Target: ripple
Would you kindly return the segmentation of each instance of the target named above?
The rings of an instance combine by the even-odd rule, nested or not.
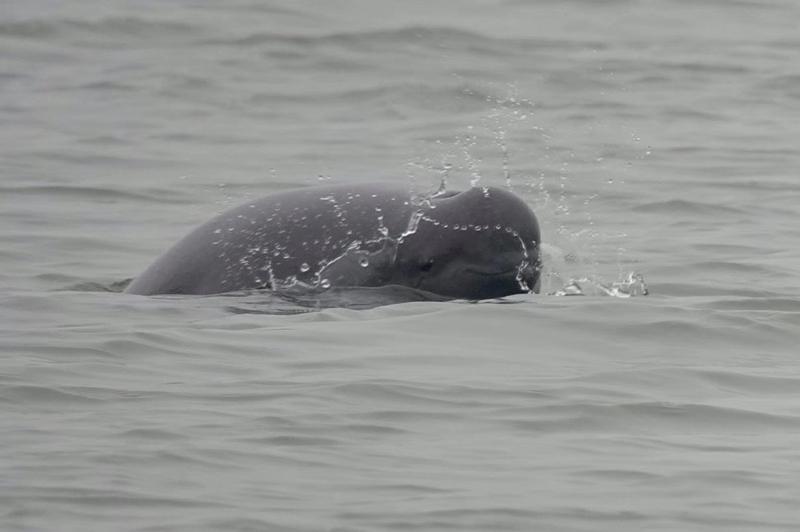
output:
[[[243,440],[251,443],[292,447],[301,446],[331,446],[338,445],[342,442],[332,438],[301,436],[290,436],[277,436],[265,438],[251,438]]]
[[[48,403],[61,404],[92,403],[101,401],[105,398],[97,397],[91,397],[83,393],[77,393],[73,391],[64,391],[60,389],[48,387],[31,385],[17,385],[0,388],[0,398],[5,401],[17,403]]]
[[[706,303],[700,305],[704,308],[723,310],[760,311],[784,312],[789,313],[800,313],[800,299],[796,299],[780,297],[749,297],[751,298],[721,299]]]
[[[747,214],[743,210],[724,205],[693,201],[681,199],[672,199],[672,200],[652,202],[636,206],[631,209],[637,212],[652,213],[663,213],[673,215],[687,214],[708,216],[729,215],[734,215],[741,216]]]
[[[127,491],[108,489],[102,490],[74,487],[55,488],[43,487],[30,488],[18,487],[12,495],[8,495],[0,498],[9,501],[21,500],[26,501],[37,500],[52,503],[66,503],[72,505],[93,508],[100,506],[154,508],[166,507],[183,508],[221,507],[225,505],[212,501],[192,500],[165,496],[155,497]]]
[[[189,203],[190,199],[180,190],[170,189],[139,189],[135,191],[116,188],[80,186],[40,185],[38,186],[0,186],[0,194],[6,197],[15,195],[20,196],[38,196],[55,199],[59,198],[98,201],[103,202],[114,202],[130,200],[142,201],[149,203]]]
[[[755,430],[800,430],[800,417],[767,413],[750,410],[696,403],[638,402],[607,405],[586,403],[565,405],[555,405],[539,409],[541,419],[507,419],[506,423],[518,430],[546,433],[563,432],[614,432],[622,430],[637,433],[660,433],[666,430],[686,434],[708,434],[723,431],[730,434],[748,434]]]
[[[187,23],[132,17],[108,17],[93,21],[64,19],[50,20],[34,20],[11,22],[0,22],[0,36],[12,37],[20,39],[49,40],[68,39],[86,44],[89,37],[101,37],[118,39],[122,37],[142,40],[146,42],[156,39],[168,39],[173,40],[178,36],[194,35],[198,28]]]

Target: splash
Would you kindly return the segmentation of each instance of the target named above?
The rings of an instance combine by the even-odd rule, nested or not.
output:
[[[570,279],[563,287],[547,295],[560,296],[591,295],[603,295],[618,298],[628,298],[638,296],[645,296],[649,295],[649,289],[642,274],[637,272],[629,272],[620,280],[610,283],[605,283],[599,280],[586,277],[578,279]]]

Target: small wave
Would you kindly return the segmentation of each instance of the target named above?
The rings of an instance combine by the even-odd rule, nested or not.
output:
[[[769,42],[765,42],[764,45],[783,50],[800,50],[800,39],[786,38],[779,39]]]
[[[403,286],[389,285],[376,287],[333,287],[323,290],[296,288],[274,292],[267,290],[252,292],[242,292],[210,297],[221,297],[229,302],[230,297],[243,297],[241,302],[225,307],[230,312],[236,314],[259,314],[290,315],[326,309],[339,308],[353,310],[367,310],[382,306],[425,301],[447,301],[451,299],[431,293]]]
[[[42,487],[28,488],[20,487],[16,489],[14,494],[3,499],[15,499],[26,502],[37,501],[52,503],[65,503],[82,507],[95,509],[99,507],[110,508],[114,507],[141,508],[204,508],[224,505],[211,501],[182,499],[165,496],[150,496],[128,491],[109,489],[97,489],[85,488],[72,485],[64,487]]]
[[[617,526],[647,519],[646,514],[632,511],[620,511],[613,509],[606,511],[568,505],[543,509],[520,508],[512,506],[472,504],[468,505],[454,505],[446,509],[433,510],[399,511],[388,512],[363,509],[342,511],[336,516],[344,520],[363,523],[365,530],[433,530],[483,531],[490,530],[582,530],[596,529],[599,523],[608,522]],[[564,518],[585,522],[587,526],[564,527]],[[537,523],[535,527],[531,528],[531,523]]]
[[[15,386],[8,386],[0,390],[0,396],[4,401],[19,403],[51,403],[60,404],[91,403],[103,400],[100,398],[91,397],[83,393],[78,393],[75,391],[65,391],[55,388],[41,386],[27,385],[17,385]]]
[[[473,31],[443,26],[408,26],[391,29],[343,32],[315,35],[258,32],[242,37],[206,40],[203,44],[243,47],[276,46],[287,46],[301,48],[323,48],[330,52],[331,46],[358,51],[367,51],[372,55],[378,47],[388,47],[392,50],[415,48],[433,53],[441,53],[442,49],[461,52],[472,55],[497,56],[506,56],[511,53],[529,53],[533,51],[556,49],[604,49],[607,44],[600,42],[584,42],[576,40],[535,38],[504,38],[492,37]]]
[[[655,286],[658,293],[675,297],[708,296],[731,296],[760,298],[772,296],[778,297],[780,294],[773,292],[766,291],[758,287],[749,287],[746,283],[730,284],[723,286],[714,286],[707,283],[698,283],[685,281],[680,283],[660,282]],[[683,266],[672,266],[671,272],[674,272]],[[686,274],[692,273],[693,269],[687,268]]]
[[[637,212],[652,213],[685,214],[690,214],[714,216],[724,214],[744,215],[746,214],[743,210],[723,205],[700,202],[681,199],[674,199],[666,201],[652,202],[636,206],[632,210]]]
[[[744,76],[750,74],[751,70],[740,63],[732,64],[728,64],[704,62],[662,62],[655,65],[658,71],[662,72],[669,71],[674,71],[682,73],[696,73],[704,75],[727,74],[734,76]]]
[[[767,275],[771,272],[770,268],[761,265],[738,262],[724,261],[719,260],[715,261],[706,261],[687,264],[685,268],[691,270],[695,269],[715,273],[723,273],[746,274],[754,276]]]
[[[333,438],[302,436],[274,436],[266,438],[253,438],[241,440],[251,443],[255,443],[261,445],[273,445],[293,447],[305,446],[311,446],[315,447],[322,446],[332,446],[341,443]]]
[[[442,406],[446,407],[459,406],[468,406],[467,403],[450,399],[445,399],[436,396],[447,396],[440,388],[428,389],[418,386],[412,386],[396,382],[355,382],[337,386],[333,391],[334,394],[350,398],[354,397],[363,399],[370,402],[385,401],[389,403],[397,403],[408,405]]]
[[[203,522],[203,526],[191,525],[184,528],[179,528],[173,525],[165,527],[156,527],[148,530],[148,532],[170,531],[173,532],[192,532],[199,530],[242,532],[268,531],[277,532],[295,532],[301,530],[313,530],[315,527],[301,528],[296,524],[297,516],[292,519],[295,523],[293,526],[288,526],[279,520],[273,521],[265,518],[243,517],[217,518],[210,519],[206,522]],[[270,493],[269,500],[280,500],[282,497],[274,493]],[[343,528],[330,528],[330,530],[340,531],[347,530]]]
[[[796,396],[800,387],[800,379],[786,376],[764,375],[715,370],[701,370],[696,373],[709,383],[718,388],[742,394],[754,395],[760,397],[772,395],[785,395]]]
[[[692,185],[699,186],[708,186],[746,191],[747,194],[751,194],[757,191],[771,191],[783,195],[789,192],[800,192],[800,183],[791,180],[791,178],[777,180],[755,179],[747,178],[742,180],[729,179],[725,182],[715,181],[697,181]],[[770,150],[762,149],[755,152],[753,157],[759,157],[763,160],[782,155],[774,150]],[[786,151],[786,155],[791,154]]]
[[[123,280],[106,283],[87,281],[81,281],[61,288],[60,291],[93,292],[106,292],[119,293],[123,292],[128,285],[132,282],[133,278],[129,278]]]
[[[184,193],[171,189],[149,189],[133,191],[114,188],[82,186],[42,185],[44,186],[0,186],[0,195],[7,197],[14,195],[31,196],[41,196],[65,198],[73,198],[104,202],[113,202],[125,200],[135,200],[162,203],[191,203]]]
[[[309,90],[302,94],[286,92],[259,92],[250,96],[249,101],[255,106],[265,108],[270,107],[277,102],[292,102],[310,105],[323,105],[327,108],[339,103],[349,109],[356,105],[368,112],[382,112],[391,117],[404,116],[410,118],[418,109],[427,110],[462,112],[470,108],[476,111],[482,110],[489,104],[498,107],[520,109],[533,106],[530,102],[518,100],[512,101],[485,90],[463,84],[436,86],[404,82],[368,87],[347,87],[330,90]],[[419,132],[419,123],[409,123],[402,127],[408,127],[410,131]],[[431,139],[440,138],[434,134]]]
[[[79,91],[100,92],[119,92],[134,93],[140,89],[133,84],[116,81],[102,80],[100,81],[94,81],[86,83],[80,83],[73,87]],[[56,90],[61,90],[62,87],[53,86],[52,88]],[[116,137],[103,137],[106,138],[111,138],[116,140]]]
[[[686,119],[694,121],[701,121],[722,123],[730,119],[722,113],[717,113],[695,107],[686,107],[666,106],[658,112],[665,119],[673,120],[678,119]],[[670,151],[681,151],[686,152],[701,151],[706,148],[688,147],[671,148]]]
[[[148,440],[165,441],[186,439],[185,435],[176,432],[165,430],[149,428],[137,428],[123,431],[119,433],[118,436],[125,439],[133,439]]]
[[[407,434],[408,431],[400,428],[377,424],[348,424],[341,427],[342,432],[360,434],[370,436],[393,436]]]
[[[540,419],[531,419],[530,414],[524,419],[508,418],[504,421],[519,430],[532,431],[539,433],[571,431],[634,431],[642,433],[661,433],[665,431],[689,433],[750,433],[754,430],[795,430],[800,429],[800,417],[762,412],[751,410],[697,403],[675,403],[659,401],[625,403],[606,405],[590,403],[565,404],[542,407]]]
[[[398,46],[440,45],[445,44],[489,43],[494,40],[474,32],[452,28],[415,26],[395,29],[343,32],[318,35],[305,35],[259,32],[247,36],[221,40],[209,40],[208,44],[214,44],[246,47],[278,44],[299,47],[323,47],[338,46],[350,49],[375,51],[373,47],[383,45]]]
[[[703,397],[715,396],[734,397],[756,396],[765,398],[771,395],[796,395],[800,389],[800,377],[796,377],[767,373],[762,369],[762,373],[749,372],[745,370],[727,370],[702,367],[689,369],[681,367],[663,367],[663,368],[600,372],[572,379],[569,386],[563,389],[571,395],[575,395],[574,390],[584,387],[598,391],[602,394],[611,391],[619,394],[625,393],[629,396],[638,396],[656,394],[679,395],[685,398],[687,394]],[[767,415],[780,415],[776,412],[762,412]],[[774,403],[779,409],[783,406],[779,403]],[[627,404],[636,404],[635,400]]]
[[[703,307],[718,310],[768,311],[775,312],[800,313],[800,300],[780,297],[752,297],[744,299],[723,299],[704,304]]]
[[[763,99],[763,91],[767,91],[785,96],[792,99],[800,99],[800,89],[797,88],[800,83],[800,74],[787,74],[773,77],[759,84],[758,89],[759,94]]]
[[[416,484],[370,484],[356,488],[364,491],[373,492],[380,492],[398,494],[418,494],[422,495],[447,493],[451,490]]]
[[[169,38],[173,39],[177,36],[196,33],[197,28],[186,23],[131,17],[110,17],[92,21],[87,21],[67,19],[55,20],[35,20],[8,22],[0,22],[0,36],[38,40],[77,39],[85,43],[88,36],[118,37],[123,36],[149,40],[156,38]]]

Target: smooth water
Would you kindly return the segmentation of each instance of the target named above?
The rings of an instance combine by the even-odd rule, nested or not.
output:
[[[0,529],[77,531],[358,530],[792,530],[800,526],[800,247],[800,149],[800,4],[789,0],[420,1],[228,2],[6,2],[0,5],[0,479]],[[376,306],[385,295],[369,292],[293,302],[262,294],[203,297],[142,297],[118,293],[121,286],[188,231],[225,208],[287,187],[388,180],[434,191],[443,179],[453,190],[477,183],[511,187],[535,209],[542,225],[546,268],[542,294],[477,303],[428,301]],[[641,275],[649,290],[617,290],[633,271]]]

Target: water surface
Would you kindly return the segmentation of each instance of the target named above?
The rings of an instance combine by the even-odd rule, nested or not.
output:
[[[0,397],[0,528],[7,530],[566,530],[788,530],[797,527],[800,492],[799,229],[800,118],[798,4],[785,0],[687,2],[679,0],[392,2],[213,2],[209,1],[14,3],[0,7]],[[263,296],[143,297],[120,294],[119,287],[190,229],[226,208],[268,193],[300,186],[385,180],[434,189],[444,177],[454,190],[475,183],[510,186],[535,209],[542,225],[547,270],[542,294],[481,303],[425,301],[389,305],[300,305]],[[602,289],[632,272],[643,274],[650,296],[609,298]],[[574,279],[585,296],[551,296]]]

